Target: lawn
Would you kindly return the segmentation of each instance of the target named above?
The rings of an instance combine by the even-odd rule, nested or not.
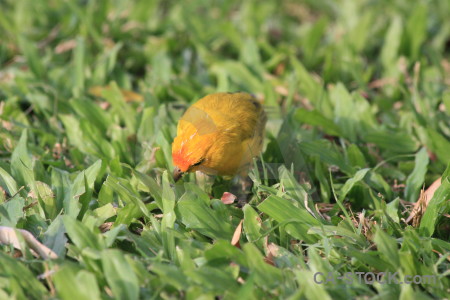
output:
[[[55,0],[1,0],[0,5],[0,299],[433,299],[449,297],[450,289],[450,1],[289,0],[273,1]],[[192,173],[175,183],[172,176],[171,146],[179,119],[188,106],[205,95],[219,91],[247,91],[263,102],[268,117],[263,152],[248,175],[254,184],[237,196],[248,198],[243,208],[222,194],[233,190],[239,182]]]

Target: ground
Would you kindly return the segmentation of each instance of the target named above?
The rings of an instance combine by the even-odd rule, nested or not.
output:
[[[333,299],[366,298],[419,299],[449,297],[450,104],[450,1],[309,1],[126,1],[3,0],[0,4],[0,278],[0,299],[237,299]],[[240,208],[231,195],[221,196],[238,183],[191,173],[175,184],[172,178],[171,146],[179,117],[193,101],[216,91],[247,91],[261,100],[268,115],[264,150],[249,175],[253,184],[244,192],[249,202]],[[421,205],[413,212],[413,204],[421,199]]]

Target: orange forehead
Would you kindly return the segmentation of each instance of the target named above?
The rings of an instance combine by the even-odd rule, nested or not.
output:
[[[192,164],[186,156],[184,152],[181,148],[179,151],[176,151],[172,153],[172,157],[174,165],[178,167],[182,172],[186,172]]]
[[[190,146],[190,140],[185,137],[185,135],[180,135],[175,138],[172,145],[172,157],[174,165],[178,167],[182,172],[186,172],[195,162],[195,157],[193,157],[193,152]]]
[[[204,158],[213,141],[212,136],[208,135],[198,135],[196,132],[192,134],[188,131],[186,131],[177,136],[174,140],[172,146],[172,157],[174,165],[178,167],[182,172],[188,171],[190,167],[194,165]]]

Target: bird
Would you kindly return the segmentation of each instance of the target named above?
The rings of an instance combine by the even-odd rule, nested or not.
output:
[[[244,92],[221,92],[211,94],[202,98],[189,107],[178,122],[177,129],[177,134],[172,143],[172,157],[174,166],[173,177],[176,183],[185,173],[199,171],[208,175],[218,175],[228,179],[238,175],[245,176],[248,172],[253,158],[258,156],[262,151],[265,127],[267,116],[261,103],[251,94]]]

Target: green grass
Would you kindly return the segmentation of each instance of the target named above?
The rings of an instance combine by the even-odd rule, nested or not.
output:
[[[9,299],[233,299],[347,299],[356,298],[419,299],[448,297],[450,286],[449,202],[450,192],[450,2],[446,1],[329,1],[174,1],[120,0],[110,1],[2,0],[0,12],[0,225],[28,230],[60,257],[52,261],[34,257],[26,248],[17,256],[10,245],[0,245],[0,299]],[[221,203],[220,197],[229,184],[219,178],[203,178],[190,174],[174,185],[172,178],[171,144],[179,117],[190,103],[211,92],[245,90],[262,98],[269,116],[265,149],[258,167],[249,174],[253,181],[249,203],[242,208]],[[400,275],[436,275],[436,284],[388,284],[338,281],[320,285],[313,281],[316,272],[338,276],[348,272],[396,272]],[[404,201],[415,202],[423,186],[427,187],[442,175],[442,183],[417,227],[404,224],[410,210]],[[237,226],[243,220],[239,248],[230,243]],[[120,90],[131,90],[143,96],[143,101],[121,95]],[[89,91],[90,87],[110,85],[95,97]]]

